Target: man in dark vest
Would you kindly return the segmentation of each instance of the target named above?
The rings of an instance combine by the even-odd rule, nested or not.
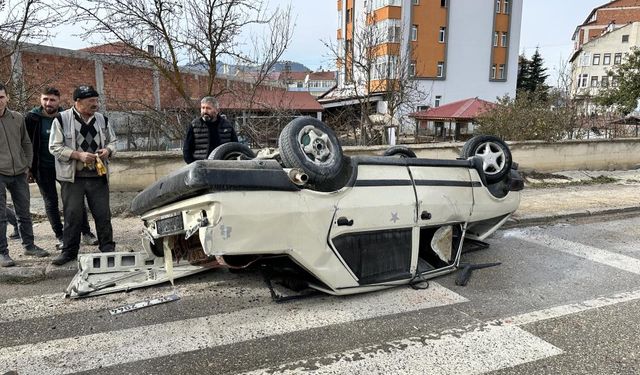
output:
[[[224,143],[231,142],[237,142],[238,138],[233,127],[228,120],[219,113],[218,104],[217,100],[213,97],[207,96],[202,99],[200,108],[201,116],[193,120],[189,126],[186,134],[183,149],[183,157],[186,163],[189,164],[197,160],[205,160],[215,148]]]

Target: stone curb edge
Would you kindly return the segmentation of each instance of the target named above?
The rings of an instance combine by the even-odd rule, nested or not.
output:
[[[568,220],[592,217],[626,214],[631,214],[640,215],[640,206],[626,206],[628,207],[623,207],[600,209],[601,208],[584,210],[559,212],[555,214],[527,215],[522,217],[512,217],[500,228],[509,229],[507,228],[530,226],[535,225],[546,224]]]

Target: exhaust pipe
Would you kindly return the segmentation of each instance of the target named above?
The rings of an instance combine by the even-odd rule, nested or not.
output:
[[[296,168],[293,168],[289,170],[288,175],[291,181],[295,184],[299,186],[303,186],[307,184],[308,180],[308,176],[305,172],[300,169]]]

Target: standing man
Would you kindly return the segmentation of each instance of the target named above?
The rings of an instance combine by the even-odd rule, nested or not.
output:
[[[214,97],[209,96],[202,98],[200,110],[201,117],[194,119],[188,128],[185,139],[183,149],[183,158],[188,165],[196,160],[202,160],[207,159],[208,155],[218,146],[224,143],[231,142],[237,142],[238,139],[234,129],[227,119],[220,115],[217,101]]]
[[[115,134],[106,117],[97,112],[99,94],[91,85],[81,85],[73,91],[74,107],[61,112],[53,121],[49,144],[49,149],[55,158],[56,179],[61,183],[61,192],[63,204],[64,223],[62,252],[51,263],[55,265],[61,265],[77,259],[80,241],[80,230],[84,208],[84,201],[86,197],[95,222],[100,252],[111,252],[115,250],[109,202],[108,167],[108,160],[116,152],[116,139]],[[95,164],[98,157],[107,168],[106,174],[102,174]]]
[[[58,248],[63,249],[63,227],[60,215],[56,185],[55,159],[49,150],[49,141],[52,122],[62,109],[59,105],[60,101],[60,91],[52,87],[47,87],[42,90],[40,97],[41,106],[36,107],[26,114],[25,119],[27,130],[33,146],[33,160],[31,166],[31,175],[37,184],[41,195],[43,199],[48,220],[58,241]],[[83,243],[89,245],[97,245],[98,241],[90,229],[86,209],[82,213],[81,231]]]
[[[6,87],[0,83],[0,267],[7,267],[14,266],[15,262],[9,257],[6,233],[7,226],[6,205],[6,190],[10,192],[17,218],[18,228],[26,255],[41,257],[47,256],[50,254],[34,244],[33,228],[30,213],[30,197],[27,174],[32,158],[32,146],[27,133],[23,117],[20,113],[9,110],[7,106],[9,98],[6,92]]]

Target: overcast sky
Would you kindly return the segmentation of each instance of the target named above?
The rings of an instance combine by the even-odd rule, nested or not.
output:
[[[524,0],[520,46],[520,51],[530,57],[538,46],[551,75],[548,84],[555,84],[558,69],[569,57],[573,46],[571,38],[576,27],[584,21],[592,9],[608,2],[607,0]],[[270,7],[291,5],[295,21],[293,40],[289,49],[285,54],[284,59],[300,62],[313,70],[332,67],[332,58],[322,42],[334,40],[336,36],[337,20],[336,0],[269,0]],[[90,43],[82,41],[79,37],[73,37],[62,31],[50,44],[55,46],[74,49],[86,47]],[[475,0],[454,0],[458,1],[477,1]]]

